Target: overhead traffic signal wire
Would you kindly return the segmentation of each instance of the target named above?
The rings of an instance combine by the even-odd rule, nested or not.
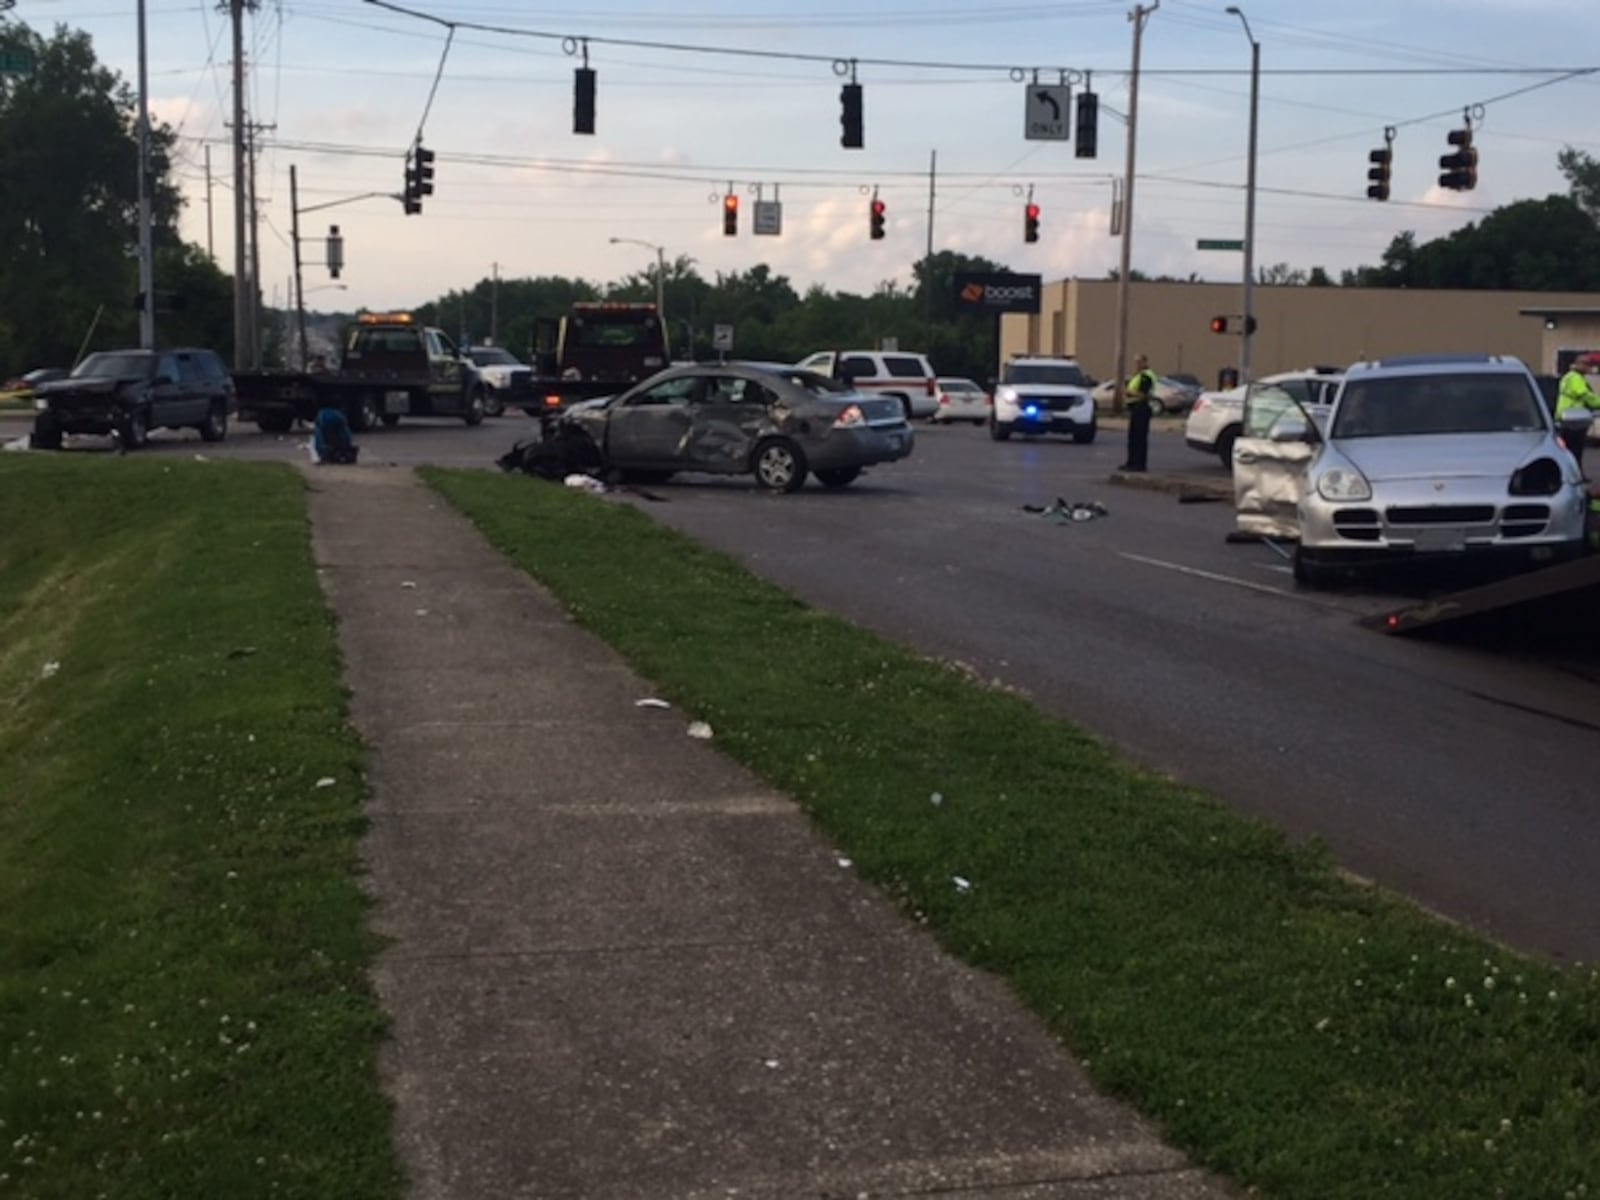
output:
[[[591,44],[648,49],[677,53],[834,64],[853,61],[857,64],[931,70],[994,72],[1064,71],[1059,64],[1032,65],[913,60],[704,45],[646,39],[570,34],[443,17],[386,0],[362,0],[366,4],[415,19],[457,29],[515,37],[561,42],[565,46],[585,41]],[[1378,76],[1485,75],[1504,74],[1573,76],[1600,71],[1600,67],[1577,68],[1561,67],[1310,68],[1294,67],[1264,69],[1261,75],[1322,76]],[[1233,76],[1250,74],[1247,69],[1221,68],[1166,68],[1141,71],[1149,76]],[[1095,72],[1108,75],[1127,75],[1127,68],[1092,68]]]

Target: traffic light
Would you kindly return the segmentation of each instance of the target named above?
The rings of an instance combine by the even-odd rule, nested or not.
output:
[[[1040,207],[1031,201],[1025,205],[1024,240],[1028,243],[1036,243],[1039,239],[1039,229]]]
[[[739,201],[737,195],[729,191],[723,198],[723,213],[724,217],[723,230],[725,236],[736,236],[738,231],[738,219]]]
[[[1229,319],[1225,316],[1214,316],[1210,322],[1210,331],[1215,334],[1224,334],[1228,332],[1229,326]]]
[[[861,85],[853,82],[841,86],[841,122],[842,128],[841,147],[859,149],[864,147],[863,124],[863,90]]]
[[[1370,200],[1387,201],[1390,196],[1390,184],[1393,152],[1390,147],[1370,151],[1369,157],[1370,167],[1368,173],[1369,184],[1367,195]]]
[[[1096,158],[1097,152],[1098,97],[1095,93],[1086,90],[1079,93],[1076,100],[1076,127],[1075,131],[1076,143],[1075,154],[1077,158]]]
[[[413,215],[421,212],[421,203],[418,191],[418,182],[413,149],[407,149],[404,171],[403,207],[405,215]]]
[[[1438,182],[1440,187],[1459,191],[1472,190],[1476,187],[1478,155],[1472,144],[1472,131],[1469,127],[1452,131],[1446,136],[1449,144],[1457,148],[1455,152],[1440,157],[1439,164],[1441,172]]]
[[[884,202],[875,196],[870,203],[869,209],[870,239],[875,240],[882,240],[885,235],[885,224],[886,206]]]
[[[417,182],[416,192],[419,198],[433,194],[434,188],[432,181],[434,176],[434,153],[418,144],[415,150],[415,163]]]
[[[344,264],[344,241],[338,225],[330,225],[328,234],[325,240],[325,263],[332,279],[339,280]]]
[[[574,133],[592,135],[595,130],[596,71],[586,66],[575,68],[574,114]]]

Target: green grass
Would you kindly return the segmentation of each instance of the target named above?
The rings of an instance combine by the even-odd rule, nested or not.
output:
[[[718,746],[799,800],[863,875],[882,886],[958,955],[1005,978],[1087,1064],[1100,1085],[1152,1116],[1195,1159],[1281,1200],[1490,1197],[1532,1200],[1600,1193],[1600,987],[1592,973],[1539,966],[1433,920],[1380,892],[1346,883],[1322,854],[1237,817],[1209,798],[1124,764],[1098,742],[1003,693],[816,611],[631,509],[514,477],[431,471],[427,477],[519,565],[554,590],[578,620],[616,645],[670,700],[713,724]]]
[[[0,1196],[68,1198],[389,1197],[400,1191],[374,1058],[384,1028],[365,976],[373,947],[355,867],[364,789],[362,747],[347,725],[331,621],[315,581],[300,478],[288,469],[135,459],[9,456],[0,461],[0,949]]]

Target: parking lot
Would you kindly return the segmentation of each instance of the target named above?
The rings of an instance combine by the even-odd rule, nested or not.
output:
[[[1417,593],[1416,580],[1310,593],[1294,585],[1285,558],[1266,544],[1228,544],[1232,508],[1107,483],[1122,454],[1121,433],[1107,430],[1089,447],[1058,440],[992,443],[980,428],[919,428],[916,454],[836,492],[810,485],[795,496],[768,496],[747,479],[684,478],[627,496],[656,519],[731,554],[808,602],[1029,694],[1043,707],[1084,725],[1148,766],[1193,783],[1299,836],[1321,836],[1347,867],[1529,950],[1590,961],[1600,955],[1600,817],[1593,803],[1600,736],[1600,656],[1578,663],[1531,637],[1485,646],[1387,639],[1357,622]],[[389,464],[489,467],[532,422],[509,416],[472,430],[451,422],[410,423],[363,436],[362,470]],[[304,461],[303,437],[237,429],[222,446],[204,446],[190,435],[157,434],[147,454]],[[1151,470],[1222,482],[1224,471],[1168,430],[1152,438]],[[1057,501],[1102,503],[1108,515],[1075,523],[1023,510]],[[110,443],[83,438],[70,452],[111,453]]]

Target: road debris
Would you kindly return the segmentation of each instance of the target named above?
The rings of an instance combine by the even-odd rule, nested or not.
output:
[[[1021,506],[1023,512],[1052,519],[1059,523],[1078,523],[1109,516],[1109,511],[1100,501],[1070,502],[1058,496],[1051,505],[1038,505],[1026,504]]]
[[[671,709],[670,703],[664,700],[653,697],[647,697],[635,701],[635,706],[639,708],[660,709]]]
[[[689,725],[686,732],[689,737],[699,740],[709,740],[713,738],[714,734],[711,726],[704,721],[695,721]]]
[[[563,481],[565,487],[595,494],[603,494],[608,490],[606,484],[601,480],[589,475],[578,473],[567,474]]]
[[[837,861],[839,868],[848,869],[853,865],[853,860],[847,857],[838,857]]]
[[[8,452],[19,452],[31,450],[31,435],[24,435],[24,436],[5,443],[4,450]]]

